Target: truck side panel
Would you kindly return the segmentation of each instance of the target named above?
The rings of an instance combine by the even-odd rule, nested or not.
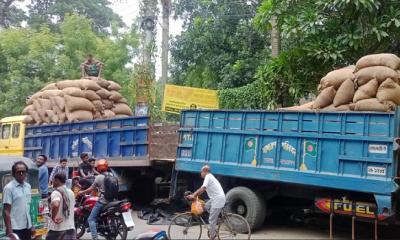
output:
[[[104,157],[111,160],[110,166],[145,166],[149,165],[148,154],[148,117],[130,117],[128,118],[122,118],[72,123],[56,125],[33,126],[27,127],[25,137],[25,147],[24,155],[29,158],[36,158],[37,155],[42,154],[49,156],[49,165],[57,163],[61,158],[78,159],[80,154],[85,152],[96,158],[100,158]]]
[[[210,164],[216,174],[243,178],[300,184],[385,195],[389,195],[397,189],[397,185],[392,179],[397,176],[397,145],[393,142],[399,135],[399,113],[383,113],[327,112],[315,113],[311,112],[243,111],[183,111],[181,120],[180,141],[175,170],[182,171],[196,172],[205,164]]]

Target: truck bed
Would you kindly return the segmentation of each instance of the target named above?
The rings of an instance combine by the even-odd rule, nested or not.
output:
[[[398,186],[394,181],[398,171],[397,151],[398,145],[394,142],[399,136],[399,111],[392,113],[358,112],[319,112],[267,111],[214,111],[188,110],[182,112],[179,142],[176,164],[176,171],[198,172],[203,164],[210,164],[214,174],[250,179],[289,183],[336,189],[355,191],[387,196],[396,191]]]
[[[148,150],[148,141],[149,117],[129,117],[127,118],[121,118],[91,121],[54,125],[32,126],[27,127],[25,132],[24,151],[24,156],[30,158],[35,158],[40,154],[46,154],[49,158],[48,165],[51,167],[58,163],[61,158],[73,159],[78,160],[80,153],[85,152],[98,159],[103,157],[108,158],[110,166],[118,167],[139,166],[150,166]],[[77,165],[79,161],[71,161],[71,164]]]

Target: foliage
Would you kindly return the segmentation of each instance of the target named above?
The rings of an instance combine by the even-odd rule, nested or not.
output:
[[[218,0],[212,1],[202,1],[178,0],[175,6],[175,14],[184,20],[184,31],[172,41],[171,52],[171,79],[173,83],[181,85],[217,89],[221,89],[233,87],[242,86],[253,81],[257,66],[263,59],[269,55],[268,41],[268,37],[260,33],[253,28],[252,18],[255,14],[258,5],[258,1],[233,1]]]
[[[138,44],[138,36],[135,28],[128,32],[121,34],[117,33],[110,37],[98,37],[91,29],[91,21],[84,17],[76,15],[69,15],[60,25],[61,33],[52,33],[48,27],[43,27],[38,30],[24,28],[14,29],[0,29],[0,117],[19,114],[24,106],[26,97],[32,94],[48,83],[63,79],[75,79],[80,77],[80,71],[79,66],[87,53],[91,52],[106,65],[102,77],[119,82],[123,87],[122,92],[130,102],[133,95],[129,88],[130,70],[126,66],[135,55]]]
[[[111,2],[107,0],[87,0],[83,1],[73,0],[32,0],[29,6],[29,13],[28,24],[34,28],[38,28],[44,24],[51,26],[54,29],[58,27],[59,23],[63,22],[65,17],[72,14],[76,14],[84,16],[92,21],[91,28],[97,34],[104,34],[109,35],[113,23],[117,23],[120,27],[124,25],[120,17],[110,8]]]
[[[399,54],[400,36],[400,14],[397,10],[400,6],[400,1],[374,0],[356,0],[352,1],[332,0],[303,1],[295,0],[264,0],[258,11],[255,21],[256,26],[267,33],[271,27],[269,22],[273,16],[277,16],[279,29],[282,34],[282,41],[283,51],[278,60],[267,61],[264,65],[258,68],[257,79],[265,82],[268,87],[266,98],[271,99],[271,104],[288,105],[306,92],[314,91],[321,76],[334,68],[345,65],[354,64],[357,59],[364,55],[373,53],[388,52]]]
[[[15,5],[19,2],[23,2],[23,0],[0,0],[0,28],[4,28],[20,26],[21,22],[26,18],[24,11]]]

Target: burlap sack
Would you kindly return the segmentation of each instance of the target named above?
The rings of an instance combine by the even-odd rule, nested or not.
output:
[[[42,92],[42,96],[41,97],[45,99],[49,99],[54,96],[61,96],[62,98],[63,94],[63,91],[56,89],[54,90],[46,90]]]
[[[98,95],[97,95],[95,91],[91,90],[86,90],[82,91],[84,92],[84,97],[89,100],[91,101],[100,100],[101,100],[101,97]]]
[[[42,88],[41,91],[52,90],[58,90],[58,89],[55,83],[50,83],[52,84],[49,84]]]
[[[114,118],[125,118],[130,116],[131,115],[118,114],[114,116],[116,117]]]
[[[66,113],[68,121],[70,122],[83,121],[89,120],[93,120],[93,115],[91,111],[79,110],[75,111],[68,112]]]
[[[95,80],[95,81],[100,87],[104,88],[108,88],[108,87],[110,84],[110,82],[104,79],[100,78],[98,79]]]
[[[59,122],[60,124],[65,123],[66,119],[67,120],[66,114],[67,113],[63,112],[59,114],[58,113]]]
[[[344,105],[343,105],[335,107],[335,110],[338,111],[351,111],[350,104],[346,104]]]
[[[50,100],[46,99],[36,99],[33,104],[36,110],[47,110],[51,109],[51,104]]]
[[[104,118],[106,119],[115,117],[115,113],[112,111],[108,109],[106,109],[105,111],[104,109],[103,118]]]
[[[354,83],[352,80],[348,79],[349,80],[344,81],[337,91],[333,101],[333,103],[335,107],[346,104],[352,102],[355,92],[355,88]]]
[[[66,95],[64,96],[65,100],[65,107],[67,111],[68,112],[66,113],[81,110],[83,110],[91,112],[95,110],[94,106],[93,106],[92,102],[84,98],[69,96],[70,95]],[[67,118],[69,119],[69,118],[67,113]]]
[[[353,102],[356,102],[365,99],[371,98],[375,98],[379,84],[379,83],[376,79],[372,79],[367,83],[366,84],[359,87],[355,93],[353,98]]]
[[[111,92],[105,89],[99,89],[101,90],[96,91],[97,95],[98,95],[103,99],[107,99],[111,96]]]
[[[32,116],[30,115],[26,115],[25,117],[24,115],[23,123],[26,124],[33,124],[35,122]]]
[[[93,119],[102,119],[102,115],[101,112],[97,111],[95,111],[93,115]]]
[[[381,103],[378,99],[374,98],[369,98],[371,99],[367,99],[361,100],[356,103],[355,104],[354,110],[357,111],[374,111],[385,112],[393,110],[394,104],[390,102]]]
[[[42,122],[42,120],[37,111],[32,111],[30,115],[31,115],[36,125],[37,124],[41,124]]]
[[[58,116],[54,111],[50,110],[47,110],[45,111],[47,116],[51,123],[58,123],[59,121]]]
[[[332,104],[331,104],[328,106],[323,108],[322,110],[325,111],[335,111],[336,109],[334,105]]]
[[[335,96],[336,92],[335,88],[332,85],[331,87],[325,88],[318,96],[314,102],[313,107],[313,109],[321,109],[332,104]]]
[[[112,109],[114,105],[114,102],[110,100],[106,99],[102,99],[101,102],[102,102],[105,109]]]
[[[52,104],[52,110],[55,114],[59,115],[60,114],[64,112],[55,104]]]
[[[118,91],[122,88],[121,87],[118,83],[111,81],[107,81],[111,84],[107,87],[108,90],[113,91]]]
[[[92,103],[94,106],[96,110],[97,111],[101,112],[104,111],[104,105],[101,100],[96,100],[92,101]]]
[[[101,89],[101,88],[95,81],[87,79],[82,79],[78,80],[75,81],[79,82],[79,85],[82,90],[91,90],[96,91]]]
[[[328,87],[332,86],[336,89],[338,89],[343,82],[348,79],[354,79],[354,75],[353,73],[355,69],[355,66],[350,66],[343,68],[329,72],[326,76],[321,79],[320,84],[318,88],[319,91],[321,91]]]
[[[359,87],[367,83],[371,80],[375,78],[380,84],[388,78],[392,78],[392,79],[397,82],[398,80],[398,75],[396,71],[388,67],[382,66],[375,66],[371,67],[363,68],[355,73],[356,79],[356,83]]]
[[[30,99],[33,99],[34,100],[42,97],[43,93],[44,92],[40,91],[38,92],[37,92],[30,97]]]
[[[76,87],[67,87],[62,90],[62,92],[66,95],[77,97],[83,97],[81,98],[85,97],[85,94],[84,93],[80,88]]]
[[[367,67],[376,66],[384,66],[388,67],[392,69],[398,69],[400,66],[400,58],[393,54],[385,53],[381,53],[383,54],[374,54],[365,56],[361,58],[357,61],[356,66],[357,70],[359,70]]]
[[[115,102],[116,102],[122,99],[123,97],[119,92],[115,91],[111,91],[111,96],[110,94],[109,99]]]
[[[22,112],[23,115],[30,115],[32,110],[33,112],[35,109],[34,105],[29,105],[25,107]]]
[[[123,98],[119,100],[116,102],[119,103],[129,104],[127,100],[128,99]]]
[[[57,97],[54,97],[50,98],[51,103],[54,107],[55,104],[62,112],[65,110],[65,101],[63,97],[55,96]]]
[[[382,102],[387,101],[391,101],[398,105],[400,105],[400,86],[395,82],[391,79],[387,79],[379,86],[376,97],[378,100]]]
[[[80,88],[80,84],[79,81],[75,80],[64,80],[56,83],[57,88],[61,90],[69,87],[75,87]]]
[[[130,116],[134,115],[133,114],[133,113],[131,109],[128,105],[121,103],[117,104],[116,103],[112,109],[113,112],[117,115],[122,114]]]

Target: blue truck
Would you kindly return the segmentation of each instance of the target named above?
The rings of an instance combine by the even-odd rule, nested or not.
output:
[[[97,159],[103,158],[107,159],[112,169],[118,176],[120,180],[120,190],[135,202],[148,202],[157,197],[168,196],[169,190],[164,188],[170,178],[171,171],[175,157],[177,142],[177,126],[171,125],[150,124],[149,116],[118,118],[60,124],[52,124],[35,126],[23,124],[24,115],[5,118],[0,120],[0,155],[18,155],[33,159],[42,153],[49,157],[47,165],[51,168],[58,164],[60,159],[68,158],[70,167],[77,167],[80,162],[79,157],[81,153],[86,153]]]
[[[212,173],[217,175],[226,193],[229,211],[241,214],[246,218],[253,229],[260,227],[273,206],[273,200],[282,197],[293,200],[293,205],[312,206],[312,209],[335,215],[349,215],[356,218],[380,222],[397,222],[399,214],[399,166],[398,161],[400,112],[385,113],[367,112],[255,111],[219,111],[187,110],[182,113],[179,134],[179,142],[172,191],[175,195],[186,189],[193,190],[200,186],[201,182],[199,171],[204,164],[210,165]]]

